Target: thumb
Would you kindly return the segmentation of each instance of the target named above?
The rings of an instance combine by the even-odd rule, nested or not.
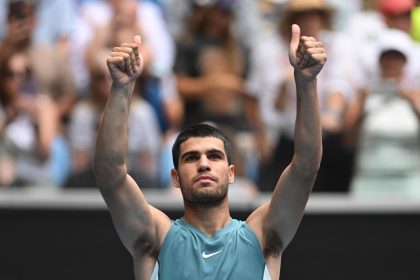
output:
[[[301,31],[299,26],[297,24],[293,24],[291,29],[291,33],[290,50],[290,54],[294,57],[299,44],[300,39],[300,35]]]
[[[141,42],[141,38],[139,35],[135,35],[137,36],[134,36],[133,41],[137,46],[137,48],[134,48],[134,52],[136,59],[136,61],[139,67],[137,70],[142,71],[143,67],[144,60],[143,57],[142,53],[140,52]]]
[[[133,43],[136,43],[140,48],[141,42],[141,37],[139,35],[135,35],[137,36],[134,36],[133,41]]]

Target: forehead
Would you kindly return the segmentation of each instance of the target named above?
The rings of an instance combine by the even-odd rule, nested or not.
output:
[[[180,149],[180,153],[182,154],[189,151],[198,151],[203,152],[208,150],[212,150],[214,149],[222,151],[225,153],[223,141],[221,139],[214,137],[192,137],[187,140],[181,144]]]

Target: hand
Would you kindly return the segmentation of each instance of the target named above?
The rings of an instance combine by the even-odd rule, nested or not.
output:
[[[289,60],[291,64],[297,72],[301,74],[306,80],[311,80],[315,79],[323,67],[327,59],[327,58],[322,42],[316,41],[314,37],[300,36],[300,27],[294,23],[292,26],[292,33],[289,52]]]
[[[143,59],[142,55],[139,50],[141,43],[140,36],[135,36],[132,43],[124,43],[119,47],[114,47],[112,51],[107,60],[107,63],[111,77],[115,86],[119,87],[123,87],[128,85],[136,80],[141,73],[143,68]]]

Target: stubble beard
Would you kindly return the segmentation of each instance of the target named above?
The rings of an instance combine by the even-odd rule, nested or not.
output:
[[[184,188],[181,180],[180,182],[181,186],[181,190],[183,197],[184,203],[185,203],[191,206],[204,206],[211,207],[220,205],[224,201],[227,196],[229,183],[227,181],[220,184],[216,187],[201,187],[204,189],[197,190],[190,188],[189,190]]]

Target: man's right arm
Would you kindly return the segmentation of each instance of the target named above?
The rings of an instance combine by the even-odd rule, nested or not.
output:
[[[123,45],[122,47],[114,48],[107,62],[113,81],[111,91],[102,118],[97,138],[94,161],[94,169],[98,186],[111,214],[112,220],[123,243],[133,256],[142,259],[149,256],[155,256],[171,224],[169,218],[161,212],[148,204],[143,194],[135,181],[128,175],[126,163],[128,137],[127,133],[129,105],[135,82],[141,71],[141,60],[137,48],[137,43]]]

